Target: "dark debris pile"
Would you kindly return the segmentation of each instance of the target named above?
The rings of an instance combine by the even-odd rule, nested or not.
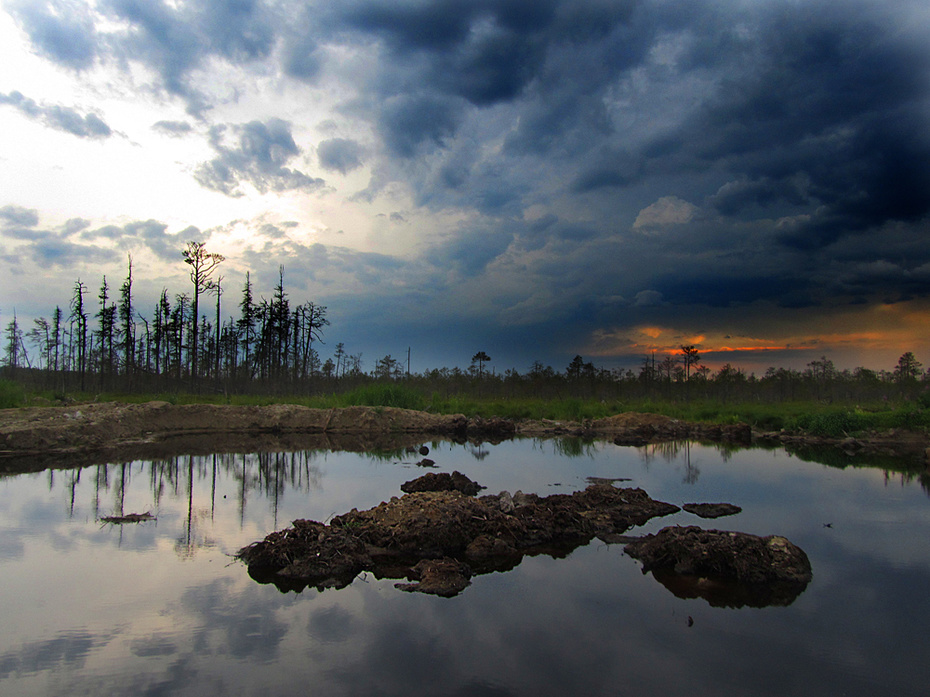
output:
[[[413,570],[420,561],[450,558],[469,565],[469,575],[514,567],[524,555],[543,552],[562,555],[597,536],[619,534],[654,517],[679,511],[677,506],[652,500],[640,489],[618,489],[608,484],[593,484],[583,491],[544,497],[521,493],[511,496],[508,492],[476,498],[457,491],[413,492],[364,511],[354,510],[334,518],[329,525],[312,521],[296,520],[292,528],[276,532],[238,552],[256,579],[275,582],[284,589],[293,589],[297,581],[320,588],[345,586],[357,574],[366,569],[377,576],[418,578]]]
[[[644,572],[653,571],[657,579],[681,597],[703,597],[718,604],[789,604],[812,579],[807,555],[782,536],[757,537],[749,534],[675,526],[641,538],[623,537],[623,533],[656,517],[670,515],[680,510],[677,506],[653,500],[642,488],[618,488],[607,482],[595,482],[582,491],[543,497],[519,492],[474,497],[479,486],[456,471],[453,475],[429,473],[403,486],[411,492],[364,511],[353,510],[333,518],[330,524],[297,519],[291,528],[273,533],[237,552],[255,580],[273,583],[284,591],[347,586],[363,570],[379,578],[406,578],[410,583],[396,584],[399,589],[452,597],[464,589],[474,575],[512,569],[527,555],[546,554],[559,558],[597,537],[607,542],[626,542],[625,552],[642,562]],[[729,504],[710,504],[715,507],[733,511]]]

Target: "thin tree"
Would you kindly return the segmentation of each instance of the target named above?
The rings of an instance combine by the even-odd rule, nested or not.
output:
[[[121,334],[123,346],[124,374],[129,375],[132,371],[134,363],[135,331],[135,325],[133,316],[134,312],[132,304],[132,258],[131,253],[128,257],[128,272],[127,277],[120,289],[119,317],[122,323]]]
[[[345,372],[344,364],[346,355],[344,343],[342,342],[338,342],[335,347],[334,358],[336,359],[334,377],[339,378],[340,376],[340,369]]]
[[[314,369],[313,362],[314,351],[312,344],[314,340],[322,341],[322,329],[331,323],[326,318],[327,307],[308,302],[299,307],[295,313],[301,320],[304,343],[302,371],[304,377],[311,377]]]
[[[43,317],[35,318],[33,327],[28,333],[28,337],[38,348],[42,357],[42,361],[47,371],[51,369],[52,359],[51,360],[52,350],[51,325],[47,319]]]
[[[220,357],[221,335],[221,301],[223,276],[218,276],[211,290],[216,294],[215,353],[214,377],[219,380],[220,374]]]
[[[57,306],[53,315],[53,329],[54,351],[54,370],[57,374],[60,368],[60,348],[63,326],[62,328],[63,314],[60,306]]]
[[[184,336],[184,327],[188,318],[187,308],[191,298],[184,293],[175,295],[175,306],[171,314],[171,318],[169,324],[169,330],[173,345],[176,370],[178,379],[182,379]]]
[[[71,303],[71,318],[76,324],[77,340],[77,358],[81,389],[83,391],[85,387],[87,336],[87,325],[88,317],[84,308],[84,295],[86,291],[86,286],[79,278],[75,285]]]
[[[690,401],[690,371],[693,366],[697,366],[699,359],[699,353],[695,345],[681,345],[682,357],[682,361],[685,370],[686,392],[686,399]]]
[[[256,308],[253,297],[250,274],[247,270],[240,308],[240,318],[237,323],[238,332],[241,338],[241,344],[244,350],[244,362],[248,372],[247,377],[251,377],[252,365],[252,347],[255,340],[256,318]]]
[[[170,337],[169,328],[171,313],[170,302],[167,289],[163,288],[159,301],[156,305],[153,327],[154,369],[156,375],[161,375],[169,371],[170,357]]]
[[[113,342],[115,327],[116,313],[117,309],[115,305],[109,305],[109,288],[105,274],[98,296],[100,303],[100,308],[96,316],[98,320],[97,336],[101,379],[112,371],[114,360]]]
[[[191,320],[192,334],[189,346],[191,378],[196,380],[198,372],[197,354],[198,348],[199,299],[202,292],[212,288],[213,284],[210,277],[218,265],[225,260],[224,256],[218,253],[211,253],[206,250],[205,243],[190,241],[182,252],[183,261],[190,266],[190,279],[194,286],[191,310]]]
[[[140,313],[138,318],[143,324],[144,329],[143,336],[139,339],[137,358],[141,361],[143,371],[147,373],[151,370],[151,362],[152,340],[150,325],[149,320]]]
[[[284,289],[284,265],[279,265],[279,283],[275,286],[270,309],[270,346],[272,347],[270,356],[274,362],[271,368],[274,376],[285,374],[290,363],[291,341],[291,334],[290,330],[292,321],[287,294]]]
[[[23,334],[19,326],[15,311],[13,317],[6,329],[6,333],[7,341],[5,350],[6,360],[6,364],[10,369],[12,373],[18,367],[20,355],[24,353],[25,349],[23,345]]]

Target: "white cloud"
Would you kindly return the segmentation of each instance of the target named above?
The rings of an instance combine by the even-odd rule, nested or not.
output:
[[[646,229],[670,225],[682,224],[690,222],[696,217],[700,209],[692,204],[675,196],[665,196],[640,211],[633,224],[633,229]]]

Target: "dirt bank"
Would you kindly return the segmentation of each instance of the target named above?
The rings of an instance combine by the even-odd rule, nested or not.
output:
[[[218,452],[324,449],[363,451],[395,449],[417,445],[424,437],[496,442],[518,436],[576,436],[611,439],[619,445],[641,446],[655,442],[685,439],[746,445],[756,442],[781,443],[787,447],[820,446],[837,448],[848,454],[907,456],[923,463],[928,442],[925,434],[902,432],[832,440],[781,433],[754,434],[746,424],[719,425],[690,423],[654,414],[626,413],[583,423],[472,418],[459,414],[441,415],[395,408],[352,407],[337,409],[313,409],[296,405],[279,404],[266,406],[174,405],[162,401],[140,404],[98,403],[61,407],[36,407],[0,410],[0,471],[35,471],[51,467],[71,467],[121,460],[169,457],[180,454],[206,454]]]
[[[150,402],[142,404],[107,403],[0,410],[0,471],[32,471],[52,467],[68,467],[131,459],[160,458],[180,454],[206,454],[221,452],[323,449],[365,451],[403,448],[421,443],[424,436],[451,437],[466,433],[467,421],[462,415],[436,415],[399,409],[359,407],[325,410],[285,404],[263,406],[173,405],[166,402]]]

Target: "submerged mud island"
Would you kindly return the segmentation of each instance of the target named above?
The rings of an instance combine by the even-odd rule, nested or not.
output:
[[[683,597],[702,597],[714,605],[762,605],[790,603],[812,579],[806,554],[784,538],[677,526],[641,538],[625,537],[624,532],[653,518],[680,511],[677,506],[653,500],[641,489],[622,489],[603,481],[570,495],[500,494],[478,496],[479,486],[459,473],[421,478],[402,487],[409,492],[367,511],[352,510],[326,523],[300,520],[237,553],[256,580],[275,583],[282,591],[345,586],[362,571],[410,582],[398,584],[402,589],[452,596],[464,589],[473,575],[514,568],[526,554],[561,556],[596,537],[608,543],[625,543],[625,550],[670,590]],[[753,433],[749,426],[694,424],[650,414],[628,413],[582,423],[471,418],[390,408],[354,407],[324,410],[284,404],[263,406],[173,405],[163,401],[144,404],[115,403],[0,410],[0,472],[36,471],[51,467],[67,468],[130,459],[160,458],[174,455],[315,448],[358,451],[412,447],[428,437],[480,442],[525,436],[542,437],[577,435],[633,446],[673,440],[723,441],[737,447],[764,440],[797,444],[800,435]],[[918,439],[878,438],[826,443],[849,452],[900,452],[923,458],[926,444]],[[728,504],[689,504],[685,509],[705,518],[739,511]],[[806,445],[825,439],[803,439]]]

